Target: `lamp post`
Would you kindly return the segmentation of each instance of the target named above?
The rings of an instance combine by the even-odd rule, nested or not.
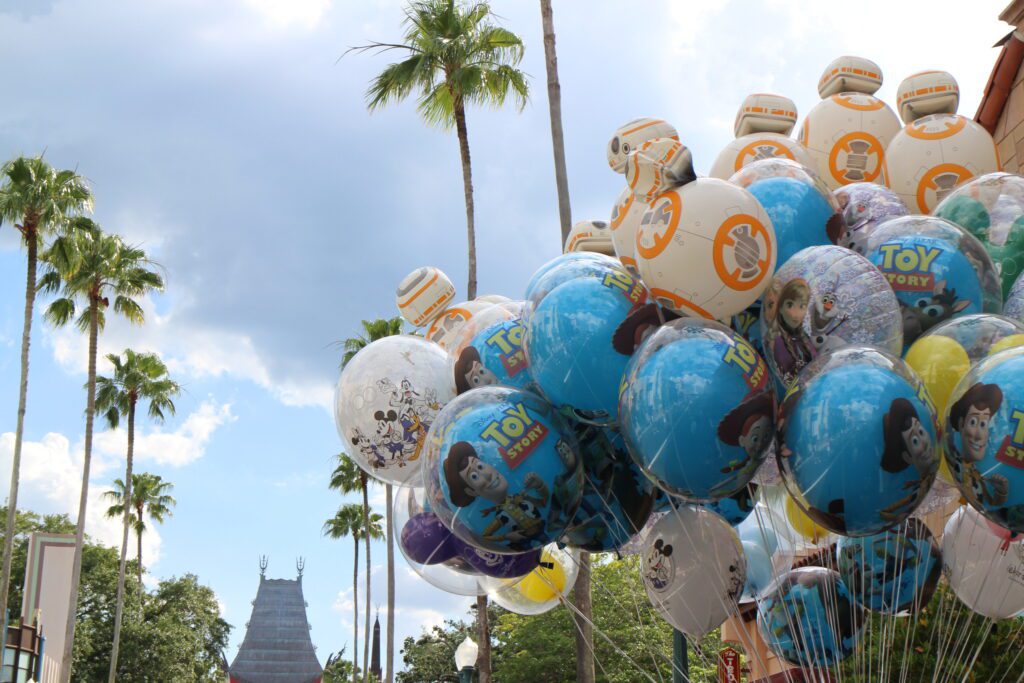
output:
[[[468,635],[459,645],[455,651],[455,661],[459,677],[460,683],[472,683],[473,673],[478,654],[478,646]]]

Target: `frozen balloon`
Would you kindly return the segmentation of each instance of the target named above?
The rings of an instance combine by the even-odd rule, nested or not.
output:
[[[867,253],[867,239],[877,227],[888,220],[908,215],[909,211],[898,195],[885,186],[870,182],[858,182],[841,187],[833,193],[840,207],[843,226],[837,244],[863,255]]]

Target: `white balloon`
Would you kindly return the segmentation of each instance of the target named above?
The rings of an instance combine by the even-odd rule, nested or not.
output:
[[[641,576],[649,599],[661,616],[671,625],[690,636],[697,638],[720,626],[736,609],[746,578],[746,563],[739,537],[727,521],[709,510],[690,506],[683,506],[671,511],[659,521],[650,534],[641,557]]]
[[[949,584],[961,601],[978,614],[994,619],[1009,618],[1024,610],[1024,542],[1018,541],[1008,544],[992,532],[982,515],[970,506],[963,506],[952,515],[946,525],[942,541],[944,569]]]

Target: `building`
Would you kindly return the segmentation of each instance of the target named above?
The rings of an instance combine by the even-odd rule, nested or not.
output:
[[[261,561],[260,581],[251,616],[246,625],[245,637],[228,671],[231,683],[320,683],[323,672],[310,637],[302,585],[303,562],[297,563],[298,575],[295,580],[279,579],[266,579],[265,574],[267,563],[264,557]]]
[[[997,146],[1003,170],[1019,174],[1024,166],[1024,73],[1021,68],[1024,61],[1024,0],[1013,0],[998,17],[1014,29],[996,44],[1001,50],[984,91],[975,120],[990,132]]]

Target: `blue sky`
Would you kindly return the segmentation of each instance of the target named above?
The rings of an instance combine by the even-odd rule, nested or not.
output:
[[[465,291],[464,212],[457,143],[453,134],[421,125],[410,103],[369,116],[361,99],[366,84],[389,58],[352,55],[336,61],[347,46],[399,37],[402,3],[317,0],[4,0],[0,6],[3,105],[0,109],[0,157],[41,152],[56,166],[77,167],[94,185],[98,222],[147,248],[167,269],[168,291],[145,302],[150,324],[139,330],[112,322],[101,341],[102,353],[132,348],[160,351],[186,389],[176,417],[163,426],[140,424],[139,467],[175,482],[178,504],[173,519],[148,537],[143,557],[158,578],[193,572],[214,588],[234,629],[229,660],[240,642],[257,584],[259,554],[270,555],[269,577],[293,577],[295,556],[307,557],[305,588],[313,637],[322,659],[351,638],[351,543],[322,540],[319,527],[340,501],[324,484],[339,443],[328,409],[338,358],[330,342],[353,334],[360,319],[394,314],[394,284],[417,265],[438,265]],[[961,112],[972,116],[998,51],[989,47],[1010,29],[996,18],[1005,2],[911,4],[871,1],[857,4],[805,1],[719,2],[554,2],[573,217],[606,219],[623,181],[606,167],[603,149],[612,129],[637,116],[658,115],[675,123],[702,173],[732,136],[733,115],[745,95],[762,90],[786,94],[806,113],[817,100],[816,82],[825,64],[840,54],[859,54],[879,62],[887,78],[880,95],[891,103],[901,78],[926,67],[950,70],[962,85]],[[524,40],[534,99],[524,112],[470,110],[468,122],[475,177],[481,292],[519,297],[531,272],[559,250],[538,3],[498,0],[493,7]],[[76,505],[80,475],[85,341],[76,332],[52,330],[36,318],[21,503],[39,511],[71,511]],[[0,228],[0,486],[7,491],[16,405],[25,264],[13,232]],[[399,639],[468,605],[411,578],[399,569]],[[99,433],[88,529],[100,539],[114,541],[117,525],[102,519],[95,497],[123,472],[123,433]],[[383,570],[374,574],[376,602],[383,602]]]

